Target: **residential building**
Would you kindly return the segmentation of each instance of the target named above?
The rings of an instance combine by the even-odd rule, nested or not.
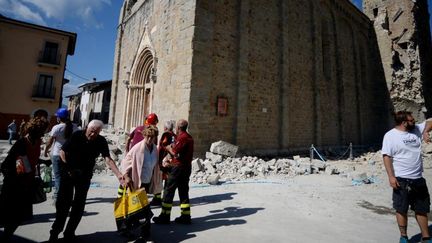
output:
[[[74,55],[77,34],[74,33],[24,22],[8,18],[0,15],[0,71],[1,75],[0,80],[0,138],[6,138],[6,126],[14,119],[19,123],[23,119],[27,120],[36,113],[46,115],[53,123],[55,120],[55,113],[58,108],[61,107],[63,86],[68,81],[64,79],[64,74],[68,55]]]
[[[112,80],[100,81],[96,81],[94,78],[93,82],[86,83],[78,87],[82,90],[80,101],[81,121],[83,128],[88,124],[90,120],[94,119],[98,119],[104,122],[104,123],[108,123],[109,109],[110,105],[111,91]]]
[[[67,109],[68,109],[71,121],[76,124],[79,125],[81,124],[81,111],[80,107],[81,97],[81,92],[79,93],[70,95],[65,97],[66,98],[68,99]]]

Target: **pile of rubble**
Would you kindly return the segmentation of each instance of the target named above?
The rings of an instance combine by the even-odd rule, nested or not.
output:
[[[325,161],[314,159],[311,161],[309,157],[294,156],[291,158],[275,158],[267,160],[257,157],[250,156],[236,157],[238,148],[237,146],[221,141],[212,144],[209,152],[207,152],[205,158],[195,158],[192,162],[192,167],[191,182],[199,184],[207,183],[214,185],[224,182],[244,180],[249,178],[258,179],[264,179],[270,177],[276,177],[287,178],[300,175],[320,174],[337,175],[349,178],[354,182],[352,184],[373,182],[373,179],[386,174],[382,160],[382,156],[380,152],[369,152],[357,157],[352,160],[329,160]],[[118,163],[123,159],[127,137],[127,133],[122,130],[104,130],[101,135],[106,137],[109,144],[111,157]],[[432,156],[432,145],[428,145],[423,148],[424,156],[425,168],[431,168]],[[105,164],[104,160],[99,157],[95,166],[95,173],[111,173]]]
[[[202,183],[215,184],[228,181],[236,181],[251,178],[261,179],[271,176],[292,177],[298,175],[320,174],[337,175],[345,176],[357,181],[364,181],[384,172],[381,156],[379,152],[366,154],[353,160],[324,161],[315,159],[310,160],[308,157],[295,156],[291,159],[287,158],[282,158],[266,160],[257,157],[245,156],[240,158],[236,158],[234,153],[225,151],[237,151],[236,146],[220,141],[212,144],[210,151],[206,153],[206,159],[197,158],[192,161],[192,170],[191,181],[200,184]]]

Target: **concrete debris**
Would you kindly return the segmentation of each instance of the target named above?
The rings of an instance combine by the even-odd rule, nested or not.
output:
[[[206,159],[210,160],[216,163],[218,163],[222,162],[223,158],[222,155],[211,153],[213,152],[206,152]]]
[[[192,173],[196,173],[202,171],[204,171],[204,168],[202,164],[203,162],[203,160],[199,158],[192,160]]]
[[[423,144],[422,149],[423,152],[427,154],[432,154],[432,143],[427,143],[429,144]]]
[[[215,175],[210,175],[206,180],[208,184],[212,185],[216,185],[219,184],[220,176],[219,174],[213,174]]]
[[[217,154],[223,155],[231,157],[235,157],[238,150],[238,146],[233,145],[229,143],[222,141],[211,143],[210,152]]]
[[[267,177],[277,176],[283,178],[287,178],[304,175],[317,174],[337,175],[363,181],[365,179],[381,174],[385,173],[381,152],[367,153],[352,160],[324,161],[313,159],[311,162],[309,157],[294,156],[292,158],[272,158],[268,160],[254,156],[247,156],[239,157],[224,155],[227,154],[235,155],[237,152],[237,146],[231,147],[226,142],[218,141],[211,151],[206,153],[205,158],[195,158],[192,163],[191,183],[215,185],[230,181],[238,181],[250,178],[255,179],[264,179]],[[125,155],[124,151],[127,134],[119,130],[114,131],[110,130],[104,130],[103,134],[106,138],[108,142],[111,156],[118,165]],[[107,167],[103,158],[99,156],[94,169],[95,173],[112,173]],[[425,155],[432,159],[432,150],[425,146]],[[426,158],[425,163],[425,168],[432,166],[430,162]]]

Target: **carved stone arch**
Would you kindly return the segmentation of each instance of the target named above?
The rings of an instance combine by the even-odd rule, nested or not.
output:
[[[127,94],[125,106],[125,110],[124,127],[128,130],[134,127],[144,124],[145,116],[152,112],[152,104],[154,93],[154,84],[156,81],[156,61],[154,48],[152,46],[151,40],[146,27],[143,33],[137,52],[136,57],[133,61],[127,89]]]

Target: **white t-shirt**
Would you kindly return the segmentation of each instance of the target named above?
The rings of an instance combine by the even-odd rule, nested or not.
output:
[[[383,141],[382,154],[392,157],[395,176],[410,179],[416,179],[422,177],[423,168],[423,164],[421,152],[422,133],[425,127],[426,122],[422,122],[424,123],[414,125],[416,126],[414,130],[409,132],[401,131],[395,128],[392,129],[385,134]]]
[[[64,136],[64,131],[66,127],[66,125],[65,123],[61,123],[56,125],[51,129],[50,136],[52,137],[56,140],[55,141],[52,147],[52,155],[54,156],[58,156],[59,154],[59,152],[62,146],[66,140]],[[74,123],[73,125],[73,132],[77,131],[78,129],[76,125]]]
[[[158,153],[157,148],[153,143],[153,148],[151,153],[148,148],[144,143],[145,150],[144,148],[144,161],[142,166],[141,175],[141,183],[150,183],[152,177],[154,166],[156,165],[158,158]]]

